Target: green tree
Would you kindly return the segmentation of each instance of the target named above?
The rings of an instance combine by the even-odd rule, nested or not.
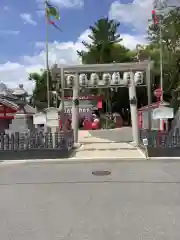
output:
[[[88,36],[92,43],[90,44],[84,41],[82,43],[88,51],[78,51],[78,55],[82,58],[82,62],[85,64],[100,63],[123,62],[131,60],[132,56],[130,54],[129,50],[119,44],[121,41],[120,34],[118,34],[118,29],[120,25],[120,23],[113,20],[109,20],[108,18],[102,18],[97,21],[94,26],[90,26],[91,34]]]
[[[172,95],[173,91],[180,85],[180,8],[177,7],[172,10],[168,12],[165,16],[158,16],[160,22],[162,27],[162,35],[163,55],[163,72],[164,88],[165,92],[171,95]],[[158,49],[160,49],[160,27],[158,26],[154,26],[152,23],[149,27],[149,31],[148,33],[149,39],[151,42],[154,47],[155,45],[156,56],[155,61],[156,59],[156,69],[160,68],[159,67]]]
[[[32,96],[30,100],[37,108],[42,109],[46,108],[48,106],[47,103],[47,71],[43,70],[39,73],[35,72],[29,74],[29,80],[32,81],[32,80],[35,81],[35,87]],[[54,88],[54,84],[53,84],[50,72],[49,73],[49,82],[50,100],[50,105],[52,106],[54,105],[52,91],[53,93]]]
[[[113,20],[109,20],[108,18],[103,18],[95,22],[94,26],[90,26],[91,33],[89,37],[91,44],[84,41],[82,42],[86,49],[86,51],[78,51],[78,54],[81,58],[83,64],[96,64],[100,63],[125,62],[133,61],[135,56],[135,52],[131,52],[131,51],[120,44],[122,40],[119,33],[118,34],[118,30],[120,23]],[[108,89],[98,89],[92,91],[93,93],[104,96],[104,99],[108,99],[107,100],[104,105],[107,112],[107,107],[111,112],[111,110],[124,101],[128,102],[128,95],[126,100],[126,98],[121,98],[122,93],[120,97],[118,92],[112,92]],[[116,102],[115,99],[119,99]]]

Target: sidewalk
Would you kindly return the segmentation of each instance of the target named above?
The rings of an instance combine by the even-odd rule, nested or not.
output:
[[[145,156],[141,150],[137,148],[132,144],[123,142],[115,142],[107,139],[92,136],[90,132],[85,130],[81,130],[83,131],[79,131],[79,142],[83,145],[72,154],[71,158],[76,159],[88,159],[86,160],[95,159],[108,159],[106,160],[115,159],[125,159],[123,160],[130,159],[136,160],[139,159],[146,159]]]
[[[145,156],[141,150],[128,143],[85,143],[78,149],[72,154],[71,158],[82,159],[88,159],[86,160],[95,159],[109,160],[114,159],[133,160],[137,160],[137,159],[141,160],[146,159]]]

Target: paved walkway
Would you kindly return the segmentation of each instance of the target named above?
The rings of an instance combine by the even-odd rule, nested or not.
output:
[[[92,136],[97,138],[106,139],[107,141],[120,142],[131,142],[133,141],[132,132],[132,128],[130,127],[124,127],[120,128],[112,129],[107,129],[93,130],[89,131],[91,135]]]
[[[80,131],[79,132],[79,142],[83,144],[86,143],[108,143],[112,142],[112,141],[105,138],[95,137],[97,136],[92,136],[90,132],[85,130],[83,131],[84,130]]]
[[[114,129],[110,129],[92,130],[89,131],[85,130],[80,130],[79,133],[79,142],[82,143],[86,143],[103,142],[101,143],[108,142],[106,143],[113,142],[131,142],[133,141],[132,134],[132,129],[129,127],[122,127],[124,128]]]
[[[126,130],[127,130],[129,135],[129,128],[125,129],[121,128],[123,129],[102,130],[90,131],[83,130],[79,131],[79,141],[82,145],[81,147],[74,152],[72,156],[73,158],[82,159],[95,159],[99,158],[106,159],[135,159],[133,160],[140,159],[145,159],[145,155],[137,148],[131,143],[123,142],[123,138],[126,134]],[[121,141],[118,141],[120,138],[121,135]],[[115,139],[115,135],[117,135],[116,137]]]
[[[83,144],[80,148],[75,151],[72,156],[73,158],[82,159],[95,159],[99,158],[106,159],[120,159],[118,158],[125,159],[135,159],[133,160],[141,159],[145,159],[145,155],[137,148],[131,144],[127,143],[117,143],[103,142],[105,143],[100,142],[97,142],[93,143],[87,143]]]

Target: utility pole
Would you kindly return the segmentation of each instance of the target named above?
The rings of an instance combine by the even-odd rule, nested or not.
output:
[[[45,18],[46,22],[46,42],[45,40],[46,44],[45,43],[46,47],[46,51],[45,49],[46,55],[46,69],[47,73],[46,71],[47,77],[46,75],[47,80],[46,78],[47,88],[47,97],[48,109],[50,106],[50,98],[49,83],[49,74],[50,76],[49,71],[49,41],[48,36],[49,38],[48,34],[49,36],[48,28],[48,24],[49,24],[48,20],[47,5],[47,1],[45,0],[44,5],[45,3],[45,16],[46,20]]]
[[[61,101],[59,109],[60,107],[60,117],[62,124],[62,129],[65,130],[65,122],[64,107],[64,83],[65,81],[64,70],[62,66],[60,69],[60,79],[61,83],[60,81],[61,85]]]
[[[164,10],[167,9],[168,0],[154,0],[153,4],[154,10],[153,10],[155,15],[154,16],[155,19],[153,19],[155,25],[159,25],[159,36],[160,54],[160,87],[162,92],[161,99],[162,103],[163,101],[163,30],[163,20]],[[157,19],[157,16],[160,15],[160,19]],[[157,13],[157,15],[156,15],[156,11]]]
[[[162,20],[160,20],[160,87],[162,92],[161,96],[161,100],[163,103],[163,49],[162,34]]]
[[[155,24],[157,24],[159,27],[159,35],[160,53],[160,87],[162,91],[161,101],[165,100],[163,98],[163,19],[167,11],[172,8],[176,7],[177,6],[172,6],[168,5],[168,0],[154,0],[153,5],[155,13],[156,14],[160,16],[160,20],[159,18]]]
[[[163,84],[163,30],[163,24],[164,10],[167,9],[167,1],[169,0],[154,0],[153,5],[154,9],[153,10],[153,17],[154,25],[158,26],[159,28],[159,36],[160,54],[160,79],[161,97],[161,102],[163,103],[164,98],[163,97],[164,93]],[[164,131],[164,120],[162,119],[160,119],[160,130]],[[158,14],[160,17],[158,20]],[[156,14],[157,13],[157,16]]]

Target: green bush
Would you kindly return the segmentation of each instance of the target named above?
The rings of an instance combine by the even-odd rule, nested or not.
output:
[[[116,124],[113,120],[107,119],[109,120],[103,119],[100,120],[101,126],[101,128],[104,129],[111,129],[116,128]]]

